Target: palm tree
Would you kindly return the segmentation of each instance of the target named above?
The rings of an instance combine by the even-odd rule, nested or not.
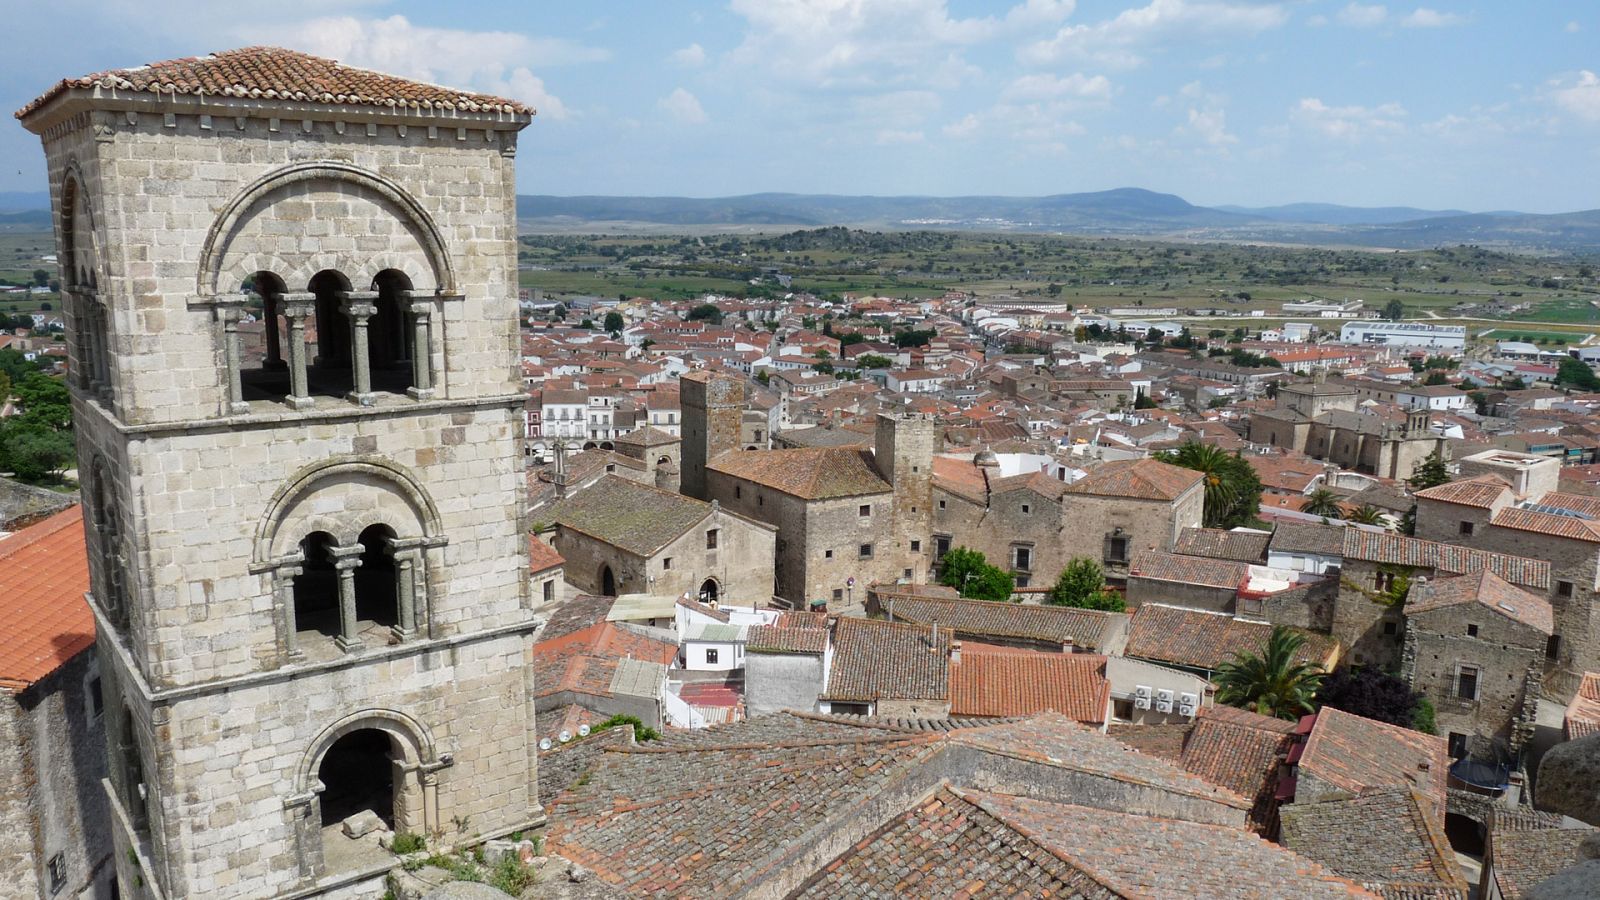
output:
[[[1157,456],[1162,461],[1200,472],[1205,476],[1203,519],[1209,528],[1221,525],[1238,500],[1238,489],[1233,478],[1229,477],[1234,467],[1233,458],[1218,446],[1189,441],[1174,450]]]
[[[1386,516],[1382,511],[1368,503],[1345,515],[1345,520],[1353,523],[1367,525],[1387,525]]]
[[[1324,487],[1318,487],[1306,495],[1306,502],[1300,510],[1308,514],[1326,517],[1339,517],[1341,512],[1336,495],[1330,490]]]
[[[1260,656],[1243,652],[1236,654],[1234,661],[1222,664],[1213,679],[1218,686],[1216,697],[1218,702],[1278,718],[1293,719],[1314,711],[1313,700],[1326,674],[1318,664],[1296,662],[1296,654],[1305,642],[1304,636],[1283,626],[1275,626]]]

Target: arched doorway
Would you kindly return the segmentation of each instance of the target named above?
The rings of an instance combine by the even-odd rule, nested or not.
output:
[[[616,582],[614,573],[609,565],[603,565],[600,576],[601,595],[605,596],[616,596]]]
[[[354,731],[339,738],[326,752],[318,768],[317,778],[325,786],[320,796],[321,823],[324,827],[337,825],[350,816],[369,810],[374,813],[390,828],[394,829],[394,772],[392,738],[383,731],[368,728]]]
[[[699,591],[699,598],[700,602],[710,605],[717,603],[720,598],[720,588],[716,580],[712,578],[708,578],[701,585]]]

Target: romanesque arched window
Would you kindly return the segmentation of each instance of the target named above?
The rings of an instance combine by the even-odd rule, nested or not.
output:
[[[340,272],[325,269],[312,277],[306,289],[314,296],[313,314],[314,335],[308,334],[305,341],[316,348],[310,354],[308,377],[310,394],[344,397],[355,391],[352,347],[352,332],[347,303],[351,286],[347,278]]]
[[[142,834],[148,832],[149,816],[150,789],[146,782],[141,748],[137,737],[132,710],[124,707],[121,726],[118,734],[117,753],[122,783],[122,802],[135,830]]]
[[[414,386],[414,365],[413,354],[417,352],[415,320],[410,309],[411,280],[403,273],[389,268],[379,273],[374,280],[373,289],[377,296],[374,302],[376,312],[368,326],[368,355],[373,390],[391,393],[404,393]],[[427,349],[425,342],[420,351],[426,355]]]
[[[399,590],[398,571],[394,557],[395,539],[394,531],[384,524],[371,525],[360,534],[358,541],[363,548],[360,557],[361,563],[355,574],[355,590],[357,626],[361,631],[374,626],[390,630],[399,625]]]
[[[115,626],[122,627],[126,625],[128,617],[125,568],[125,556],[121,531],[121,516],[114,485],[109,478],[102,463],[97,460],[92,467],[90,490],[92,498],[91,521],[96,537],[96,550],[99,560],[100,583],[92,586],[101,602],[104,611]]]

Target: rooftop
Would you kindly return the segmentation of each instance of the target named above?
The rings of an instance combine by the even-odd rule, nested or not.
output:
[[[1186,555],[1253,563],[1258,563],[1265,559],[1267,547],[1274,536],[1268,532],[1246,531],[1192,527],[1183,529],[1174,548],[1175,553]]]
[[[873,467],[868,452],[853,448],[801,448],[793,449],[726,452],[707,465],[708,469],[807,500],[820,500],[889,492],[892,488]]]
[[[824,700],[867,702],[882,699],[948,700],[950,696],[949,668],[950,632],[914,624],[845,617],[837,621],[833,638],[833,656]]]
[[[1239,588],[1245,581],[1249,567],[1248,563],[1194,556],[1187,556],[1155,550],[1136,551],[1129,565],[1129,577],[1233,590]]]
[[[1078,722],[1097,726],[1105,723],[1110,697],[1110,685],[1105,676],[1106,657],[1090,654],[1040,652],[988,652],[964,646],[960,659],[951,664],[950,685],[951,714],[957,716],[1007,717],[1028,715],[1049,710],[1061,713]]]
[[[1316,802],[1288,804],[1281,809],[1281,841],[1284,846],[1319,862],[1331,870],[1387,894],[1392,888],[1435,892],[1424,895],[1465,899],[1469,890],[1444,831],[1443,817],[1438,815],[1429,798],[1409,787],[1365,791],[1361,794],[1333,797]],[[1380,841],[1371,839],[1375,832],[1384,835]]]
[[[561,501],[548,512],[549,517],[561,527],[571,529],[639,556],[650,556],[710,516],[712,505],[699,500],[625,479],[613,474],[604,476],[600,482]]]
[[[1554,633],[1554,610],[1547,599],[1516,587],[1486,568],[1471,574],[1434,579],[1422,584],[1414,584],[1407,598],[1404,611],[1408,617],[1438,609],[1466,604],[1477,604],[1538,631],[1547,636]]]
[[[1374,788],[1416,788],[1443,807],[1449,763],[1445,739],[1348,713],[1333,707],[1323,707],[1316,717],[1298,765],[1301,773],[1309,773],[1343,791],[1357,793]]]
[[[892,614],[895,620],[930,625],[936,623],[962,633],[1000,638],[1018,638],[1056,643],[1072,643],[1081,647],[1099,649],[1108,632],[1121,619],[1121,614],[1075,608],[964,599],[952,599],[894,594],[892,607],[887,600],[880,602],[883,610]]]
[[[4,641],[0,641],[0,689],[16,693],[42,680],[94,645],[96,625],[84,596],[90,587],[82,508],[78,504],[0,539],[0,617],[6,624]]]
[[[1146,602],[1134,614],[1124,655],[1199,669],[1213,670],[1242,652],[1258,653],[1265,645],[1274,627],[1266,623],[1238,620],[1227,614],[1200,611]],[[1339,645],[1333,638],[1317,633],[1296,631],[1306,639],[1296,655],[1296,661],[1331,666],[1339,655]]]
[[[342,106],[360,106],[403,110],[434,109],[467,112],[492,112],[532,115],[535,110],[517,101],[405,79],[282,48],[253,46],[194,57],[166,60],[132,68],[112,70],[62,80],[15,114],[20,120],[57,97],[74,89],[94,91],[100,97],[114,97],[121,93],[147,94],[157,97],[202,96],[293,101]]]
[[[1416,492],[1416,498],[1484,509],[1489,509],[1511,490],[1504,480],[1494,475],[1484,475],[1469,479],[1450,482]]]
[[[1086,476],[1068,486],[1068,492],[1099,496],[1170,501],[1175,500],[1203,480],[1204,476],[1199,472],[1147,458],[1141,459],[1107,462],[1090,470]]]
[[[1550,582],[1550,562],[1489,552],[1455,545],[1433,542],[1391,533],[1347,528],[1344,535],[1344,554],[1346,558],[1379,563],[1430,568],[1456,574],[1464,574],[1487,568],[1511,583],[1542,590],[1547,589]]]

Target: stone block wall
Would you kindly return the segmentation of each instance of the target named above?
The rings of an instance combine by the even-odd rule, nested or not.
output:
[[[1464,604],[1408,615],[1406,626],[1406,673],[1413,689],[1427,695],[1434,704],[1440,734],[1456,733],[1487,738],[1509,738],[1514,720],[1521,714],[1527,671],[1544,667],[1545,636],[1480,604]],[[1478,668],[1477,699],[1465,700],[1457,697],[1457,674],[1462,665]],[[1476,635],[1469,635],[1469,625],[1476,629]]]

